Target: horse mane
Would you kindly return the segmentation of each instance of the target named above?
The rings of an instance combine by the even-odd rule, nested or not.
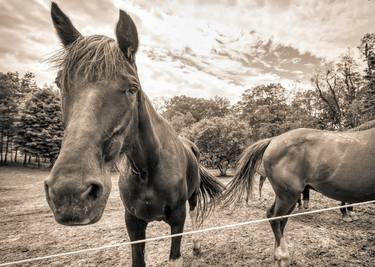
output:
[[[63,88],[65,88],[68,81],[71,81],[74,76],[78,75],[82,78],[88,81],[93,81],[113,79],[131,67],[124,54],[120,49],[117,43],[114,39],[100,35],[93,35],[86,37],[80,37],[70,45],[57,51],[49,60],[60,72],[58,78]]]
[[[362,131],[370,129],[375,127],[375,118],[374,120],[368,121],[354,128],[348,130],[349,132]]]

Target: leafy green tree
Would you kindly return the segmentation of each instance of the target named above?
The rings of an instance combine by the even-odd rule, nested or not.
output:
[[[178,134],[181,133],[182,130],[188,127],[194,123],[195,121],[195,120],[190,112],[188,112],[185,114],[179,113],[181,112],[176,112],[172,117],[170,120],[170,122],[172,126]]]
[[[285,95],[286,95],[285,88],[278,84],[270,84],[268,85],[259,85],[253,88],[246,90],[242,95],[240,100],[235,107],[236,111],[235,113],[253,129],[253,137],[256,139],[260,139],[278,135],[286,131],[285,124],[288,108]]]
[[[203,119],[183,131],[183,135],[194,142],[198,147],[200,149],[202,162],[209,167],[218,168],[221,176],[225,176],[228,168],[233,166],[238,159],[243,150],[250,141],[250,134],[248,125],[232,115],[224,117],[216,117]]]
[[[324,128],[324,123],[321,119],[320,115],[321,115],[320,111],[322,107],[319,97],[315,90],[306,90],[297,92],[289,105],[288,111],[285,124],[287,124],[286,128],[294,129],[301,128],[313,128],[320,129]]]
[[[214,97],[213,99],[195,98],[186,96],[177,96],[173,97],[165,103],[164,111],[162,114],[167,120],[171,121],[173,117],[180,116],[183,114],[185,115],[189,113],[193,116],[193,121],[190,122],[196,122],[201,120],[201,119],[213,117],[222,117],[229,113],[230,103],[228,99],[221,97]]]

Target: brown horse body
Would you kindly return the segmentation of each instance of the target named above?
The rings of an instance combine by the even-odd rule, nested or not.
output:
[[[375,200],[375,128],[366,130],[351,132],[335,132],[307,129],[299,129],[288,132],[276,137],[259,141],[247,148],[239,162],[239,168],[230,184],[224,198],[224,204],[229,205],[241,199],[251,191],[255,173],[262,161],[265,175],[269,180],[275,193],[275,200],[272,206],[267,212],[267,217],[286,215],[292,212],[301,193],[308,186],[329,197],[344,202],[357,202]],[[286,244],[283,238],[283,234],[287,219],[271,221],[271,226],[275,236],[275,258],[277,266],[287,266],[289,262],[289,255]]]

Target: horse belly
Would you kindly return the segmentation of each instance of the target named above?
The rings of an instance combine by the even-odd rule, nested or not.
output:
[[[346,202],[357,202],[375,200],[375,163],[372,159],[360,158],[348,160],[344,159],[332,173],[325,179],[316,184],[312,183],[312,186],[317,190],[327,196],[334,199]]]

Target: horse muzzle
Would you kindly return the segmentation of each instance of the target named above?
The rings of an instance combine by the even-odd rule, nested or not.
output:
[[[96,181],[94,182],[88,182],[84,185],[80,184],[73,180],[64,181],[59,183],[51,183],[52,179],[47,179],[44,185],[47,201],[54,215],[56,221],[61,224],[71,226],[92,224],[98,221],[101,217],[104,210],[109,193],[102,184]]]

